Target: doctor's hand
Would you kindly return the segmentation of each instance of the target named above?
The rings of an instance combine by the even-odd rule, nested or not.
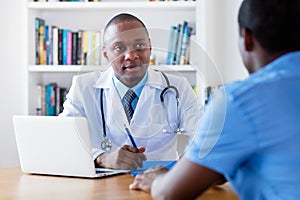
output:
[[[168,169],[161,165],[148,169],[144,174],[140,174],[136,176],[134,181],[129,187],[130,189],[137,190],[141,190],[146,192],[150,192],[153,181],[159,176],[160,176],[168,172]]]
[[[128,145],[125,145],[111,152],[106,152],[97,157],[96,162],[96,164],[100,167],[115,169],[119,169],[134,170],[138,168],[139,167],[143,167],[143,163],[146,159],[146,157],[144,153],[145,151],[145,147],[136,148]]]

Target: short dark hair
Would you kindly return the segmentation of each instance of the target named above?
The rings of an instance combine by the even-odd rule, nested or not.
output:
[[[299,50],[300,48],[300,0],[244,0],[240,8],[238,18],[240,33],[243,28],[249,29],[260,44],[264,49],[270,53],[275,53]]]
[[[105,35],[108,28],[110,26],[113,24],[115,24],[127,21],[136,21],[140,23],[144,28],[147,35],[148,37],[149,35],[148,31],[145,25],[140,19],[135,16],[131,14],[125,13],[121,13],[117,15],[110,19],[106,25],[103,31],[103,40],[105,39]]]

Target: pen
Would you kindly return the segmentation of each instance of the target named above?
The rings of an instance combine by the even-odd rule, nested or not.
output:
[[[133,147],[138,148],[136,144],[132,135],[131,134],[129,128],[125,125],[127,124],[124,124],[125,130],[133,146]]]

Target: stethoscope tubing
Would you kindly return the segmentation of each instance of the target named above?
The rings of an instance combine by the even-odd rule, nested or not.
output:
[[[111,142],[107,137],[106,127],[106,123],[104,113],[104,107],[103,102],[104,90],[105,89],[101,88],[100,93],[100,103],[101,115],[103,131],[103,135],[104,139],[101,143],[101,148],[104,150],[108,148],[111,149]],[[176,103],[177,112],[176,115],[176,120],[178,124],[178,115],[179,97],[179,92],[177,88],[175,86],[171,85],[169,80],[167,76],[164,72],[157,70],[154,71],[159,71],[163,76],[167,84],[167,88],[166,86],[162,91],[160,95],[160,100],[164,107],[164,96],[168,90],[172,89],[175,91]],[[169,119],[167,119],[169,124]]]

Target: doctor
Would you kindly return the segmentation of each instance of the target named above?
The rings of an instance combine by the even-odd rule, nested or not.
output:
[[[104,72],[98,71],[75,76],[65,102],[63,113],[59,116],[85,116],[88,120],[95,162],[96,166],[117,169],[129,169],[133,170],[142,165],[143,160],[171,160],[178,159],[177,146],[177,137],[178,130],[192,138],[197,128],[198,120],[200,116],[200,109],[195,94],[186,79],[172,75],[166,75],[148,68],[152,47],[147,29],[141,20],[130,14],[118,14],[107,23],[103,33],[103,54],[111,66]],[[138,148],[133,147],[132,143],[127,134],[125,127],[130,131]]]

